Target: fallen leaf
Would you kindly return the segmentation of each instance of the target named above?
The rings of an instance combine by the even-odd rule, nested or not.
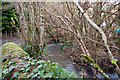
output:
[[[117,56],[117,53],[115,53],[115,56]]]
[[[52,31],[56,31],[55,27],[54,29],[53,27]]]

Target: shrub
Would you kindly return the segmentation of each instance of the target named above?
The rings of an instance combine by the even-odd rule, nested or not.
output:
[[[3,63],[4,62],[6,61],[10,62],[6,65],[2,65],[2,79],[18,78],[76,78],[79,76],[76,76],[74,72],[70,73],[69,73],[63,68],[61,68],[63,67],[57,64],[59,63],[50,63],[50,61],[38,60],[32,59],[34,58],[19,56],[12,56],[14,55],[10,56],[9,55],[4,58],[2,58]],[[17,58],[22,59],[20,60],[24,62],[13,62],[10,60],[14,58]]]
[[[4,34],[6,32],[4,31],[10,32],[11,30],[16,31],[16,28],[17,26],[18,28],[17,19],[17,18],[14,7],[10,4],[12,3],[5,2],[2,2],[2,8],[3,6],[2,11],[2,28],[1,29]],[[16,27],[14,27],[15,24],[16,26]]]

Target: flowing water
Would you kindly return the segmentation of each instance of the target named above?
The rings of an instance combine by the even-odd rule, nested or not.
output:
[[[69,61],[69,57],[68,59],[66,55],[64,52],[65,51],[61,51],[58,45],[60,44],[48,44],[45,48],[45,53],[47,53],[48,54],[47,59],[48,60],[52,61],[53,62],[57,62],[61,65],[66,69],[67,69],[69,73],[70,72],[74,71],[76,75],[82,76],[82,71],[78,71],[75,66],[76,65],[74,65]],[[117,74],[118,73],[111,73],[113,74],[107,73],[106,73],[109,77],[115,79],[115,80],[119,80],[120,79]],[[84,70],[85,72],[85,78],[93,78],[93,74],[89,74],[91,73],[86,70]],[[96,77],[99,78],[104,79],[104,78],[100,73],[96,73]]]
[[[64,52],[65,51],[61,51],[61,49],[57,46],[62,44],[47,44],[45,48],[43,49],[45,49],[44,54],[45,52],[48,56],[47,55],[46,60],[50,60],[52,62],[57,62],[61,65],[66,69],[67,69],[68,72],[70,72],[74,71],[76,75],[82,76],[82,72],[81,71],[76,69],[75,65],[73,65],[70,61],[70,60]],[[2,45],[7,42],[14,42],[18,44],[19,46],[20,44],[20,43],[18,39],[16,38],[2,38]],[[118,73],[111,73],[113,74],[107,73],[105,73],[109,76],[111,76],[109,77],[114,79],[112,80],[120,80],[120,79],[117,74]],[[90,74],[87,70],[83,70],[85,71],[85,78],[93,78],[93,74]],[[96,76],[98,78],[103,78],[104,80],[104,77],[99,73],[97,73]]]

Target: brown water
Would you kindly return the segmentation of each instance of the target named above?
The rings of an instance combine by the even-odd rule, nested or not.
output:
[[[67,67],[65,66],[70,63],[67,57],[67,55],[65,55],[63,51],[61,51],[59,47],[57,46],[59,45],[53,44],[49,44],[49,46],[48,44],[46,48],[45,46],[46,50],[45,48],[45,53],[47,53],[48,54],[47,59],[48,60],[49,60],[53,62],[57,62],[63,66],[63,67]]]
[[[78,76],[77,72],[78,73],[76,70],[76,68],[71,62],[68,57],[64,52],[64,51],[61,50],[58,45],[60,44],[49,44],[44,48],[45,50],[44,54],[45,52],[48,56],[47,55],[46,60],[50,60],[52,62],[56,62],[60,64],[61,65],[63,65],[61,66],[69,71],[67,72],[71,72],[74,71]]]
[[[82,72],[81,71],[76,69],[75,65],[73,65],[68,57],[64,52],[65,51],[61,51],[58,45],[60,44],[48,44],[45,48],[45,53],[47,53],[48,54],[47,59],[48,60],[50,60],[52,62],[58,62],[61,66],[62,64],[63,68],[67,69],[68,72],[70,72],[74,71],[77,76],[78,74],[81,78],[82,74]],[[116,78],[116,80],[119,80],[117,73],[111,73],[113,74],[107,73],[105,73],[109,76],[111,77],[109,78]],[[89,74],[91,73],[86,70],[84,70],[85,72],[85,78],[93,78],[93,74]],[[97,73],[96,76],[98,78],[105,78],[99,73]]]
[[[45,53],[47,53],[48,57],[47,55],[46,60],[50,60],[52,62],[57,62],[61,65],[66,69],[67,69],[68,72],[70,72],[74,71],[76,75],[82,76],[82,72],[81,71],[76,69],[75,65],[73,65],[68,57],[64,52],[65,51],[61,51],[58,45],[60,44],[47,44],[47,46],[43,49],[45,49]],[[20,44],[20,42],[18,38],[14,37],[4,37],[0,40],[2,40],[2,45],[7,42],[14,42],[18,44],[19,46]],[[110,76],[110,78],[116,78],[116,80],[119,80],[117,73],[113,73],[111,74],[107,73],[108,76]],[[87,72],[87,70],[85,70],[85,78],[92,78],[92,75]],[[98,73],[98,74],[95,75],[99,78],[103,78],[103,76],[102,75]]]

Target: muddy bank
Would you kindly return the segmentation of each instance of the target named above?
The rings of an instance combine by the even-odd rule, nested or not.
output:
[[[77,69],[76,65],[75,65],[72,63],[70,58],[69,57],[68,52],[61,51],[59,45],[60,44],[49,44],[45,46],[47,47],[43,48],[46,50],[44,51],[47,55],[46,60],[49,60],[53,62],[57,62],[61,65],[66,69],[67,69],[68,72],[70,72],[74,71],[76,75],[80,75],[78,76],[82,77],[82,70],[81,72],[82,67],[81,69]],[[91,69],[91,71],[89,70],[88,72],[88,70],[84,68],[85,76],[85,78],[93,78],[93,74]],[[118,73],[113,72],[115,73],[111,73],[107,72],[106,74],[111,78],[114,78],[119,79],[118,75],[116,74]],[[95,76],[98,78],[104,78],[101,74],[95,71]]]
[[[78,70],[75,65],[72,64],[68,54],[72,51],[74,50],[70,50],[67,52],[65,52],[60,49],[59,45],[63,45],[61,44],[47,44],[44,49],[46,49],[44,51],[47,55],[46,60],[50,60],[52,62],[57,62],[61,65],[66,69],[67,69],[69,73],[70,72],[74,71],[77,75],[82,76],[82,74],[81,70]],[[7,42],[14,42],[18,44],[19,46],[20,43],[19,38],[15,37],[4,37],[0,40],[2,40],[2,44],[6,43]],[[93,77],[87,70],[83,70],[85,71],[85,78],[92,78]],[[110,76],[110,78],[118,78],[118,77],[117,73],[111,73],[113,74],[108,73],[106,74]],[[96,76],[99,78],[103,78],[103,76],[98,73],[96,73]],[[76,53],[78,52],[73,52],[74,56],[75,54]]]
[[[18,38],[16,34],[16,36],[12,36],[11,38],[11,36],[7,36],[3,35],[1,41],[2,39],[2,45],[8,42],[13,42],[17,44],[20,44],[20,39],[19,36]]]

